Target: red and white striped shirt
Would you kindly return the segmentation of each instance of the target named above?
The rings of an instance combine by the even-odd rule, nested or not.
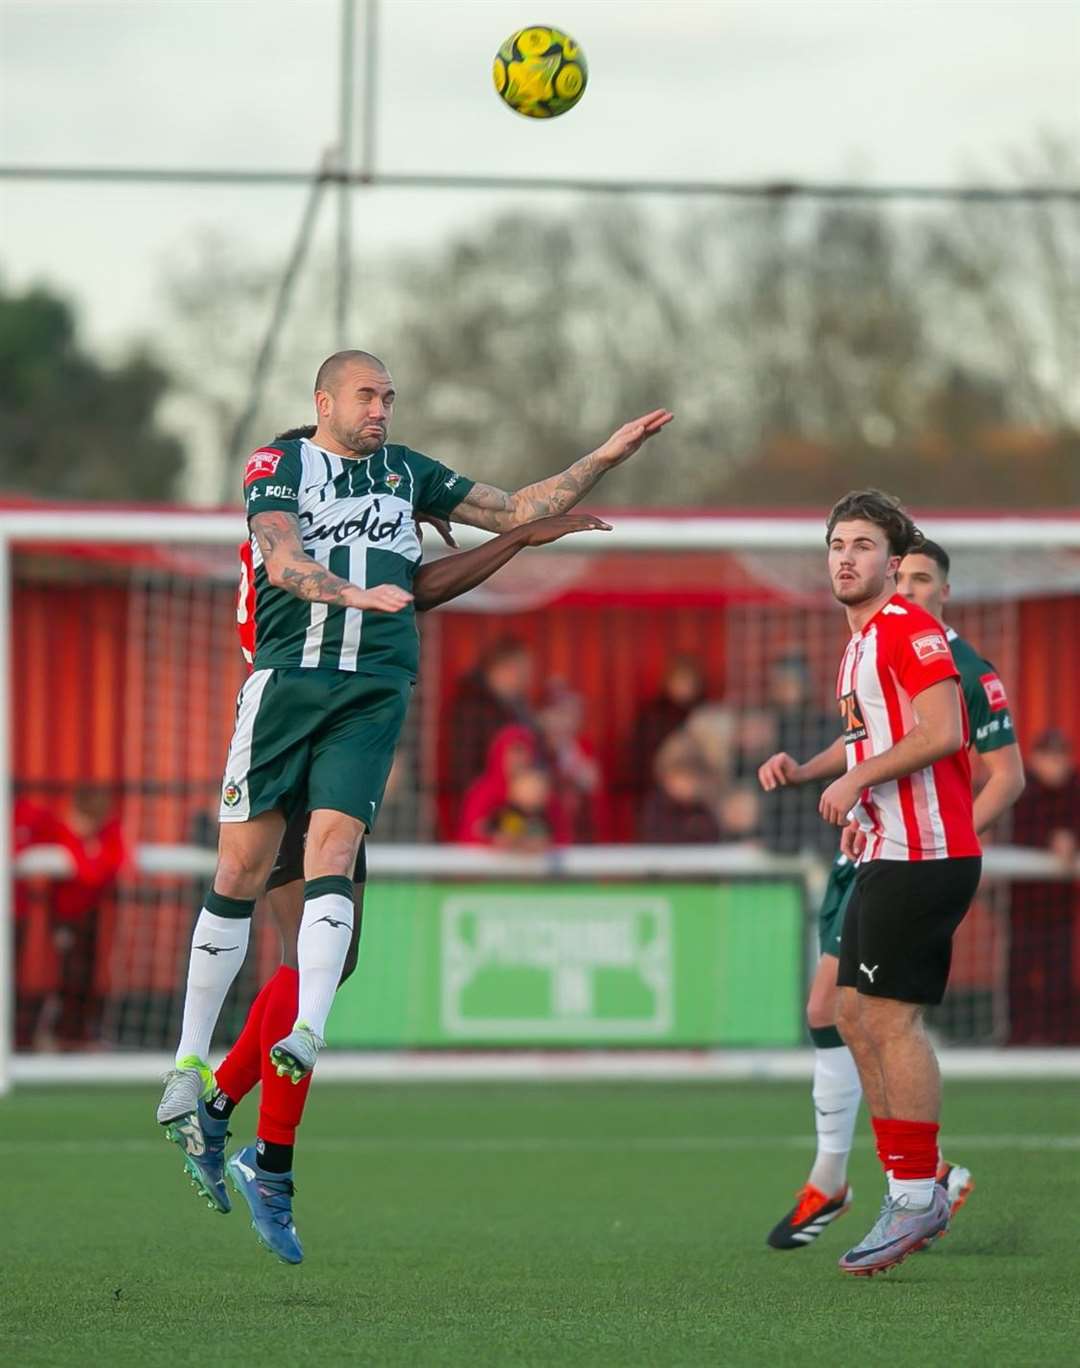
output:
[[[894,595],[849,643],[841,664],[836,690],[844,726],[848,768],[892,748],[916,723],[913,700],[930,685],[960,676],[943,628],[927,611]],[[973,824],[972,776],[968,754],[969,724],[961,693],[965,740],[957,751],[908,776],[865,789],[851,811],[868,837],[863,860],[882,859],[906,861],[976,856],[982,852]]]
[[[255,605],[255,583],[253,557],[250,541],[245,541],[239,548],[241,571],[237,597],[237,624],[242,654],[249,666],[253,664],[256,644]]]

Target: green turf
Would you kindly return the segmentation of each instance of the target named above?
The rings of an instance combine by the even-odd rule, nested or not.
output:
[[[297,1219],[308,1257],[299,1269],[280,1265],[257,1244],[241,1211],[216,1216],[186,1186],[178,1156],[153,1125],[156,1089],[25,1090],[0,1104],[0,1157],[5,1178],[0,1357],[12,1365],[443,1365],[854,1365],[1056,1365],[1076,1362],[1080,1331],[1080,1226],[1077,1221],[1078,1109],[1075,1083],[950,1085],[946,1152],[973,1168],[979,1188],[947,1240],[882,1278],[855,1281],[836,1272],[835,1259],[874,1219],[883,1182],[865,1140],[853,1159],[856,1210],[804,1252],[767,1251],[763,1237],[803,1178],[811,1143],[799,1140],[809,1109],[804,1086],[756,1084],[325,1086],[312,1095],[297,1172]],[[248,1103],[234,1128],[246,1139],[254,1117]]]

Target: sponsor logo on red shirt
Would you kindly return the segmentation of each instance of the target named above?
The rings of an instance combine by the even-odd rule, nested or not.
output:
[[[991,672],[980,676],[980,680],[987,698],[991,710],[995,712],[1003,710],[1008,706],[1007,695],[1003,684],[995,673]]]
[[[274,474],[283,454],[280,450],[269,448],[263,448],[254,452],[248,460],[244,473],[244,484],[245,488],[254,481]]]
[[[840,709],[844,733],[845,742],[857,742],[866,739],[867,733],[866,726],[860,711],[858,699],[854,689],[840,698]]]
[[[944,635],[938,632],[930,632],[911,637],[911,644],[918,659],[924,661],[940,656],[950,657],[951,653],[948,643]]]

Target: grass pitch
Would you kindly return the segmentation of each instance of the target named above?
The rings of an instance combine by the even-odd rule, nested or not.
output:
[[[279,1264],[257,1244],[241,1208],[226,1217],[211,1213],[186,1184],[178,1155],[153,1124],[157,1088],[25,1090],[0,1103],[0,1153],[5,1171],[0,1356],[11,1365],[330,1365],[655,1366],[666,1365],[950,1365],[1062,1365],[1075,1363],[1080,1335],[1080,1224],[1077,1215],[1080,1113],[1075,1082],[950,1084],[947,1091],[946,1154],[972,1167],[978,1188],[947,1239],[882,1278],[850,1280],[837,1272],[836,1259],[874,1220],[883,1183],[863,1128],[852,1169],[856,1208],[809,1249],[781,1254],[764,1247],[765,1232],[788,1207],[812,1151],[807,1087],[787,1084],[316,1085],[298,1152],[296,1216],[308,1258],[298,1269]],[[233,1118],[238,1141],[249,1139],[256,1114],[251,1100]]]

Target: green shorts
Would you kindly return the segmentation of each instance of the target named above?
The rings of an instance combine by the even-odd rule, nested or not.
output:
[[[275,808],[288,817],[298,808],[338,810],[364,822],[369,831],[375,824],[413,687],[406,677],[364,674],[330,669],[287,668],[255,670],[245,682],[238,699],[237,717],[223,781],[219,821],[242,822]]]
[[[855,885],[855,865],[841,854],[833,864],[819,912],[819,950],[821,954],[839,955],[844,916]]]

